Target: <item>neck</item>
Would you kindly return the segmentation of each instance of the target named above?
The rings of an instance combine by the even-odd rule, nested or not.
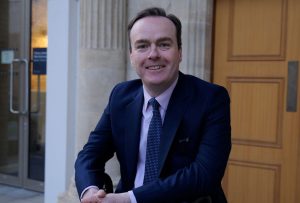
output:
[[[156,97],[163,93],[167,88],[154,88],[150,87],[150,88],[145,86],[145,88],[151,97]]]
[[[172,85],[176,80],[172,82],[167,84],[161,85],[162,84],[158,85],[151,85],[149,86],[148,84],[148,86],[144,84],[144,86],[146,90],[151,97],[156,97],[160,95],[165,92],[168,88],[172,86]]]

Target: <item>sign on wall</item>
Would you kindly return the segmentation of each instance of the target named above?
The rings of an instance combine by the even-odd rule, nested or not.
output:
[[[47,58],[47,48],[33,48],[33,74],[38,75],[44,75],[46,74]]]
[[[14,58],[14,51],[9,49],[5,50],[1,50],[1,54],[0,56],[1,60],[1,64],[11,64]]]

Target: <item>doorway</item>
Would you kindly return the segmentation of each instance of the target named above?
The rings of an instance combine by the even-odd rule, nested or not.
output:
[[[300,149],[300,130],[299,126],[300,120],[299,68],[300,54],[300,12],[300,0],[263,0],[259,1],[245,0],[217,0],[215,17],[214,64],[213,81],[226,87],[230,93],[231,101],[232,149],[223,184],[229,203],[249,203],[256,202],[273,203],[300,202],[299,188],[300,168],[300,161],[299,157]]]
[[[0,2],[0,104],[0,183],[39,191],[43,191],[44,187],[45,143],[45,129],[46,65],[47,35],[47,0],[5,0]]]

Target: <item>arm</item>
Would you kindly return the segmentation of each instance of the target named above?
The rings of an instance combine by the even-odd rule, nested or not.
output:
[[[90,186],[96,186],[102,190],[106,177],[105,173],[105,164],[109,159],[113,157],[115,151],[113,145],[112,131],[111,126],[110,105],[110,101],[112,96],[110,96],[109,103],[105,109],[95,129],[90,134],[87,142],[79,153],[75,163],[75,180],[77,189],[79,196],[80,196],[84,189]]]

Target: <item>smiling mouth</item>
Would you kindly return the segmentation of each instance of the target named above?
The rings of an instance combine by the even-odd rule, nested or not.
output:
[[[151,70],[158,70],[164,67],[161,65],[152,65],[154,66],[150,66],[146,67],[146,69]]]

